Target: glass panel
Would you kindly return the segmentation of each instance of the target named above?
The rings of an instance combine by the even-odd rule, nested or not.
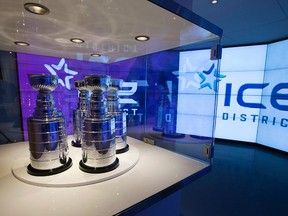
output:
[[[213,149],[216,96],[218,90],[219,70],[218,60],[211,60],[212,48],[219,44],[218,30],[211,24],[213,31],[209,31],[203,28],[211,25],[205,21],[205,25],[201,27],[191,22],[191,17],[198,24],[201,19],[193,13],[188,18],[168,8],[164,9],[150,2],[145,2],[143,6],[151,8],[150,12],[154,15],[142,21],[142,27],[149,28],[150,40],[146,42],[139,42],[135,41],[131,44],[119,42],[120,44],[101,45],[103,52],[107,48],[107,52],[96,60],[94,56],[85,61],[82,44],[78,46],[79,50],[76,57],[66,58],[63,52],[59,57],[56,51],[54,57],[37,54],[48,54],[44,52],[35,52],[36,54],[1,52],[1,116],[3,120],[0,129],[1,143],[16,142],[23,140],[28,140],[27,129],[27,120],[35,110],[37,91],[33,90],[28,80],[28,74],[47,74],[58,75],[59,83],[53,94],[57,109],[63,112],[66,122],[67,135],[73,135],[73,109],[77,108],[78,98],[78,92],[74,85],[74,81],[83,79],[84,75],[91,74],[109,75],[113,78],[123,79],[123,87],[119,92],[121,106],[126,113],[128,135],[154,145],[189,156],[198,158],[206,161],[210,161]],[[156,15],[157,23],[152,23]],[[190,11],[182,8],[186,14]]]
[[[1,118],[0,125],[0,144],[10,143],[14,142],[18,142],[23,140],[22,128],[21,113],[20,111],[18,81],[16,58],[16,54],[11,52],[0,51],[0,120]]]
[[[144,140],[148,142],[184,155],[198,158],[205,161],[209,161],[213,150],[215,115],[216,97],[218,90],[218,82],[221,78],[219,74],[218,65],[218,60],[210,60],[211,49],[206,49],[213,44],[208,40],[208,44],[202,43],[203,50],[199,50],[202,44],[197,44],[196,46],[184,47],[180,49],[157,53],[149,56],[147,67],[147,97],[146,102],[147,110]],[[218,39],[213,41],[215,46],[218,42]]]
[[[2,52],[2,56],[5,56],[7,67],[2,65],[2,77],[6,78],[2,81],[2,106],[1,143],[27,140],[27,118],[31,116],[35,107],[37,93],[29,84],[27,77],[28,73],[57,73],[61,80],[57,88],[53,93],[58,109],[63,111],[66,121],[68,135],[73,133],[73,125],[72,110],[77,107],[77,91],[72,81],[82,79],[84,74],[107,74],[114,78],[120,78],[124,80],[123,88],[119,93],[121,100],[122,108],[127,114],[128,135],[136,138],[179,153],[199,158],[203,160],[209,160],[209,151],[213,144],[214,117],[216,85],[214,85],[218,62],[210,60],[210,49],[186,51],[183,47],[181,51],[171,50],[131,59],[107,65],[104,64],[27,54],[17,53],[17,66],[15,59],[16,55],[8,52]],[[19,98],[17,87],[17,74],[16,65],[18,70],[21,104],[21,112],[19,112]],[[208,79],[208,75],[212,77],[212,81]]]

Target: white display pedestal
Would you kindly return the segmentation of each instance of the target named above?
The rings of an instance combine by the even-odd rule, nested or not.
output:
[[[29,154],[25,157],[20,158],[16,160],[12,166],[12,172],[17,179],[26,183],[38,186],[49,187],[74,187],[81,186],[98,183],[104,181],[117,177],[127,172],[135,166],[138,161],[139,157],[139,152],[136,147],[132,146],[131,145],[130,150],[122,154],[118,154],[117,157],[120,161],[119,166],[115,169],[111,171],[103,173],[88,173],[84,172],[79,169],[79,162],[81,159],[82,152],[81,148],[71,147],[69,149],[69,155],[73,163],[72,167],[65,171],[55,175],[45,176],[34,176],[27,173],[27,167],[30,163],[29,158]]]
[[[92,215],[114,215],[121,212],[129,211],[143,202],[147,202],[151,204],[157,195],[162,193],[162,197],[169,195],[169,188],[175,191],[175,185],[182,186],[187,182],[187,178],[190,182],[192,177],[198,175],[211,167],[208,163],[188,158],[155,146],[152,146],[138,140],[129,137],[127,141],[132,151],[117,156],[123,165],[130,160],[130,164],[121,170],[121,164],[118,168],[118,173],[114,175],[106,173],[100,180],[93,176],[98,174],[88,174],[78,170],[78,163],[77,156],[73,155],[76,151],[74,147],[70,147],[71,157],[73,161],[73,166],[68,170],[63,173],[45,177],[25,176],[25,166],[29,164],[29,157],[28,142],[23,142],[4,145],[0,146],[0,204],[1,214],[6,216],[11,215],[39,215],[44,216],[83,215],[87,216]],[[78,175],[82,175],[80,180],[75,177]],[[81,148],[76,150],[81,152]]]

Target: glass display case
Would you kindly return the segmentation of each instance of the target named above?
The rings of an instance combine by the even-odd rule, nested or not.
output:
[[[103,176],[96,180],[89,176],[87,187],[97,187],[100,191],[109,184],[115,184],[109,188],[115,190],[116,184],[123,189],[129,187],[115,182],[119,176],[135,185],[135,189],[148,188],[149,193],[130,201],[128,194],[122,196],[124,204],[121,208],[116,203],[114,208],[105,213],[106,205],[99,204],[106,215],[129,212],[138,212],[146,206],[142,201],[153,200],[148,206],[160,200],[156,195],[164,191],[165,196],[174,192],[209,170],[213,156],[214,131],[218,84],[222,77],[219,71],[221,52],[220,42],[222,30],[174,1],[138,1],[138,7],[144,6],[149,8],[151,16],[146,16],[146,20],[142,21],[138,36],[148,36],[148,41],[135,41],[127,43],[122,41],[104,42],[96,47],[94,51],[103,51],[99,57],[91,56],[85,59],[88,45],[79,45],[73,57],[70,51],[68,57],[64,53],[65,49],[47,49],[47,53],[43,52],[38,49],[27,51],[1,51],[1,109],[0,140],[2,144],[17,142],[9,146],[10,154],[13,159],[13,145],[26,146],[28,139],[27,119],[33,115],[37,99],[37,92],[33,90],[28,81],[28,74],[49,74],[58,76],[58,86],[53,92],[55,106],[62,112],[65,119],[66,131],[68,135],[69,155],[72,159],[74,165],[69,170],[57,175],[71,175],[60,180],[50,181],[50,187],[67,187],[82,194],[87,188],[80,192],[79,186],[85,185],[85,176],[77,182],[74,171],[78,168],[78,156],[73,157],[77,150],[71,143],[74,134],[73,117],[73,112],[78,106],[78,91],[74,84],[75,80],[82,80],[88,75],[103,75],[116,79],[124,80],[118,92],[120,108],[125,120],[121,120],[121,124],[126,124],[128,151],[118,156],[120,167],[111,177],[106,173],[84,174]],[[48,191],[44,176],[40,181],[23,176],[21,165],[26,162],[21,161],[15,165],[10,160],[14,176],[19,180],[29,184],[43,186]],[[157,171],[163,178],[170,179],[168,183],[156,189],[150,187],[153,181],[157,187],[164,182],[161,179],[157,180]],[[143,179],[155,177],[148,185],[141,181],[137,187],[137,173],[141,173]],[[122,168],[122,164],[126,164],[125,154],[129,154],[133,160],[129,166]],[[166,170],[170,163],[175,163],[171,170]],[[11,173],[6,168],[0,176]],[[119,202],[116,196],[114,192],[110,195],[115,198],[115,202]],[[100,185],[110,178],[105,187]],[[159,165],[153,168],[154,159]],[[129,26],[128,19],[122,27]],[[148,31],[148,22],[153,28]],[[132,33],[128,31],[126,35],[131,37]],[[133,5],[132,1],[122,1]],[[135,211],[130,206],[138,206]],[[155,26],[151,25],[156,17]],[[57,190],[57,194],[63,193]],[[16,156],[20,154],[15,151]],[[89,209],[94,210],[90,205]]]

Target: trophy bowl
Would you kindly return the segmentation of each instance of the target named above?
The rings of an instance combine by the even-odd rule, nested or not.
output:
[[[118,91],[122,88],[123,80],[121,79],[114,79],[114,78],[110,80],[109,91]]]
[[[108,89],[111,78],[110,76],[104,75],[85,75],[84,77],[87,88],[91,91],[106,91]]]
[[[88,89],[85,84],[84,80],[75,80],[74,82],[76,89],[80,91],[84,90],[88,91]]]
[[[39,176],[44,176],[53,175],[64,171],[68,169],[72,166],[72,159],[67,159],[68,152],[65,119],[61,111],[57,109],[52,93],[58,85],[58,76],[49,74],[28,74],[28,77],[30,84],[34,90],[38,91],[37,93],[36,106],[33,114],[27,120],[29,143],[30,159],[31,163],[27,167],[27,171],[30,175]]]
[[[47,74],[28,74],[28,76],[29,82],[33,89],[37,91],[54,91],[56,88],[58,84],[58,77],[57,75]]]

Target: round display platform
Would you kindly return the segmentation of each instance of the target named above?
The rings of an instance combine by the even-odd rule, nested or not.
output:
[[[26,157],[20,158],[15,161],[12,167],[12,172],[15,177],[19,180],[26,183],[39,186],[48,187],[73,187],[86,185],[93,184],[105,181],[119,176],[127,172],[133,168],[137,164],[139,157],[139,152],[136,147],[130,145],[129,151],[122,154],[116,155],[119,160],[119,166],[115,169],[111,171],[103,173],[87,173],[80,170],[79,165],[79,161],[81,161],[82,149],[71,146],[69,148],[69,156],[72,160],[73,166],[65,171],[58,174],[53,175],[49,176],[34,176],[27,173],[27,167],[30,163],[28,151]]]

